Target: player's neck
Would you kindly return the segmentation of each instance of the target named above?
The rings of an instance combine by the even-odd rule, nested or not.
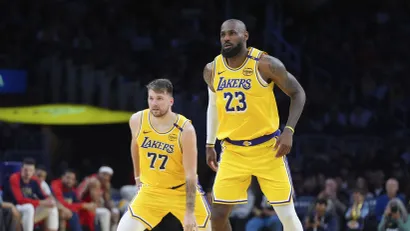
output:
[[[160,125],[173,124],[175,122],[176,118],[176,114],[170,110],[170,111],[165,114],[166,115],[159,117],[155,117],[153,115],[151,119],[154,124]]]
[[[242,49],[242,50],[239,54],[234,57],[230,58],[226,58],[227,64],[232,68],[237,68],[241,66],[244,62],[247,57],[248,53],[248,49]]]

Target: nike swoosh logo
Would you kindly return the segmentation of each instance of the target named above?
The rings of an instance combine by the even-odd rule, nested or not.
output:
[[[226,71],[226,70],[222,71],[217,73],[219,75]]]
[[[152,132],[150,131],[143,131],[143,134],[146,134]]]

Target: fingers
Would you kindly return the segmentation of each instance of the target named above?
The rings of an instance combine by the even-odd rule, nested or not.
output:
[[[207,162],[208,166],[214,171],[216,172],[218,168],[218,164],[216,160],[213,158],[212,159],[208,159]]]
[[[274,137],[276,140],[274,147],[273,146],[274,151],[276,151],[280,145],[280,139],[278,137]]]
[[[291,148],[290,146],[284,145],[279,145],[279,148],[277,152],[276,157],[281,157],[288,154],[290,152]]]
[[[210,166],[213,171],[217,172],[218,168],[218,163],[214,160],[215,161],[211,161]]]

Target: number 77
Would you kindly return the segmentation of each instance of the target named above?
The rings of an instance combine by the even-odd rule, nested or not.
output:
[[[166,155],[149,152],[147,155],[151,160],[150,167],[151,169],[155,169],[155,164],[157,160],[158,159],[162,160],[161,164],[160,165],[159,170],[164,170],[166,169],[166,165],[168,160],[168,156]]]

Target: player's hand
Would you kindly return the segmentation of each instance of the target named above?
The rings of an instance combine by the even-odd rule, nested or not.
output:
[[[206,158],[208,166],[214,171],[216,172],[218,169],[217,155],[216,151],[214,147],[206,147]]]
[[[137,194],[142,186],[142,184],[140,178],[141,177],[138,177],[136,178],[135,179],[136,192]]]
[[[184,220],[184,231],[198,231],[198,228],[196,223],[196,219],[194,213],[190,212],[186,212]]]
[[[277,139],[276,143],[274,147],[274,151],[277,151],[276,157],[281,157],[288,154],[290,151],[292,147],[293,139],[293,132],[286,128],[285,128],[283,132]]]

